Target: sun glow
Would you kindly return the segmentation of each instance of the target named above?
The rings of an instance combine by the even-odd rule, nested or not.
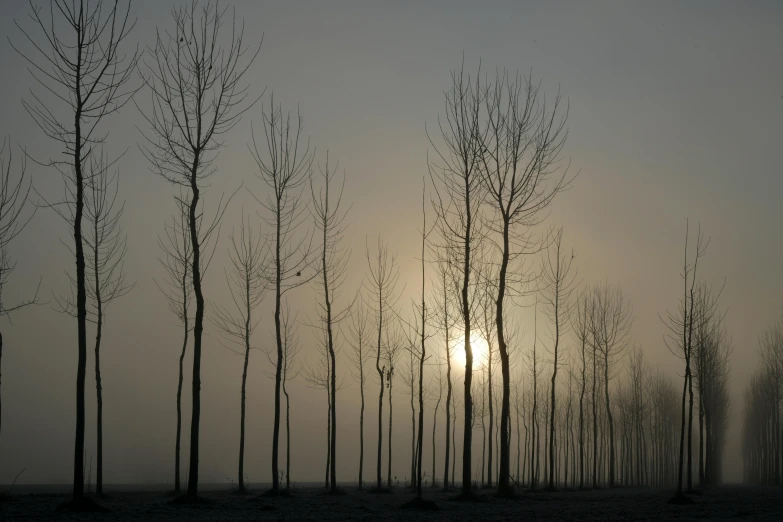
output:
[[[471,332],[471,346],[473,358],[472,368],[477,368],[481,366],[486,358],[489,350],[487,341],[477,333]],[[465,339],[464,334],[459,336],[453,347],[453,352],[455,360],[459,367],[464,368],[466,364]]]

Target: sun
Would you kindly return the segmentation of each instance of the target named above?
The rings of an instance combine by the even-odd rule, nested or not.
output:
[[[482,336],[475,332],[471,332],[471,346],[473,357],[473,362],[472,366],[474,369],[479,367],[487,356],[488,352],[488,343]],[[461,334],[453,345],[453,352],[455,360],[460,367],[464,368],[466,364],[466,355],[464,347],[465,339],[464,334]]]

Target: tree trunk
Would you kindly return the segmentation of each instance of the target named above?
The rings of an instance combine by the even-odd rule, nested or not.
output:
[[[279,450],[280,408],[281,377],[283,358],[281,323],[281,288],[282,278],[281,255],[281,201],[278,196],[276,203],[275,223],[276,229],[275,261],[276,279],[275,311],[274,315],[277,355],[275,381],[274,410],[274,415],[272,449],[272,492],[279,492],[278,458]]]
[[[450,346],[450,337],[448,317],[448,304],[447,297],[446,276],[444,271],[443,279],[444,295],[444,326],[446,346],[447,378],[447,391],[445,409],[446,414],[445,425],[445,446],[444,473],[443,486],[446,491],[449,487],[449,461],[452,449],[450,443],[451,421],[452,388],[451,373]]]
[[[187,316],[185,311],[184,322],[184,330],[185,330],[181,354],[179,359],[178,380],[177,394],[176,399],[177,419],[176,434],[175,457],[175,475],[174,492],[180,492],[180,463],[181,441],[181,418],[182,414],[181,401],[183,381],[183,366],[188,340],[189,332]],[[187,306],[185,303],[185,310],[187,310]]]
[[[613,418],[610,406],[609,383],[608,372],[609,362],[608,356],[609,352],[609,348],[607,345],[605,353],[604,369],[605,385],[604,387],[607,417],[609,428],[609,487],[614,487],[615,483],[615,454],[614,427]]]
[[[96,216],[93,224],[95,237],[93,248],[95,296],[96,302],[96,314],[95,361],[96,401],[96,427],[97,457],[96,496],[100,498],[103,494],[103,432],[102,428],[103,412],[102,385],[100,365],[100,350],[102,337],[103,317],[103,305],[101,293],[100,274],[99,268],[100,264],[99,254],[98,227],[98,217]]]
[[[363,472],[364,450],[364,411],[365,407],[364,386],[363,359],[360,358],[359,373],[360,371],[360,396],[361,400],[360,415],[360,451],[359,462],[358,485],[359,489],[363,489]],[[360,353],[363,357],[363,352],[361,350],[361,343],[360,345]],[[360,339],[359,342],[362,343],[363,339]]]
[[[83,43],[79,41],[78,48],[76,70],[77,90],[76,88],[77,108],[75,112],[74,169],[76,189],[76,196],[73,229],[75,248],[77,295],[78,358],[77,365],[76,394],[76,415],[73,488],[73,503],[82,502],[84,495],[84,470],[85,390],[87,349],[86,328],[86,269],[82,237],[82,223],[84,200],[84,194],[82,164],[82,149],[83,145],[81,131],[82,103],[82,95],[80,91],[82,50]]]
[[[286,490],[290,490],[290,480],[291,458],[291,449],[290,426],[290,398],[286,388],[286,379],[284,379],[282,385],[282,390],[286,400]]]
[[[191,171],[191,185],[192,197],[189,209],[189,224],[192,247],[192,278],[196,303],[194,330],[194,353],[192,387],[192,417],[191,422],[190,445],[189,477],[186,496],[193,501],[198,495],[199,451],[200,403],[201,344],[203,328],[204,306],[204,297],[202,291],[200,265],[200,247],[198,233],[198,222],[197,207],[199,200],[199,189],[197,185],[197,176],[199,164],[197,155]]]
[[[392,481],[392,427],[393,414],[392,395],[392,378],[388,379],[389,390],[388,403],[389,409],[388,432],[388,440],[387,444],[388,448],[387,479],[387,484],[390,489],[393,486]],[[391,359],[390,361],[390,369],[391,367]]]
[[[380,289],[379,296],[379,316],[376,363],[376,369],[379,375],[380,382],[379,395],[378,420],[378,441],[377,456],[376,479],[376,488],[380,490],[382,487],[382,436],[383,432],[382,419],[384,388],[384,368],[381,368],[380,361],[383,319],[383,302],[382,289]]]
[[[239,450],[238,477],[238,488],[239,492],[245,492],[244,475],[244,454],[245,432],[246,406],[246,391],[247,371],[249,362],[250,342],[250,296],[249,279],[246,279],[247,314],[245,325],[245,354],[243,368],[241,387],[240,439]]]

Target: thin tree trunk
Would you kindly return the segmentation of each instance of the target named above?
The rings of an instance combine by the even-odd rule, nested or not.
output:
[[[198,220],[197,207],[200,194],[197,181],[200,154],[197,154],[191,172],[191,185],[192,197],[189,209],[189,223],[193,257],[192,262],[192,278],[196,303],[194,330],[194,355],[192,385],[192,411],[190,441],[190,454],[188,486],[186,496],[193,501],[198,495],[199,451],[200,403],[201,344],[202,340],[204,309],[204,297],[202,292],[200,264],[200,244],[198,234]]]
[[[291,458],[291,449],[290,426],[290,398],[286,388],[286,380],[284,377],[282,384],[282,390],[286,400],[286,490],[290,490],[290,480]]]
[[[448,302],[447,297],[446,274],[444,269],[443,275],[444,303],[444,326],[446,346],[447,378],[447,391],[445,409],[446,414],[445,425],[445,446],[444,473],[443,486],[446,491],[449,487],[449,461],[452,449],[450,443],[451,421],[452,390],[451,371],[450,346],[450,337],[448,315]]]
[[[181,401],[183,381],[183,366],[187,345],[189,333],[187,314],[185,312],[184,321],[184,330],[185,330],[181,354],[179,360],[178,383],[176,400],[177,418],[176,434],[175,457],[175,475],[174,492],[180,492],[180,466],[182,410],[181,405]],[[185,304],[185,310],[187,310],[187,305]],[[185,303],[187,298],[185,296]]]
[[[283,359],[283,343],[281,327],[281,288],[282,280],[281,251],[282,247],[281,243],[282,211],[280,195],[276,198],[275,227],[276,238],[275,243],[275,309],[274,316],[277,354],[275,377],[274,413],[272,450],[272,491],[276,493],[279,489],[279,468],[278,464],[279,446],[281,386]]]
[[[383,301],[382,288],[379,288],[379,316],[376,361],[376,371],[378,372],[380,381],[379,396],[378,419],[378,441],[377,456],[376,479],[376,488],[380,490],[382,487],[382,440],[383,430],[382,421],[383,407],[384,385],[384,370],[380,365],[381,345],[383,321]]]
[[[96,310],[95,363],[96,397],[97,461],[96,496],[103,497],[103,422],[103,409],[102,386],[100,363],[100,350],[102,337],[103,317],[103,305],[101,293],[100,276],[99,268],[100,264],[99,254],[98,227],[99,225],[97,215],[93,222],[95,238],[93,246],[94,275]]]
[[[609,487],[614,487],[615,483],[615,455],[614,432],[614,427],[613,418],[610,406],[609,383],[608,373],[609,361],[609,347],[606,345],[604,368],[605,386],[604,386],[607,417],[609,428],[609,459],[608,463],[609,467]]]
[[[390,489],[393,486],[392,481],[392,427],[393,415],[392,392],[392,380],[391,377],[388,381],[389,387],[389,393],[388,402],[389,410],[388,433],[388,440],[387,444],[388,448],[387,481],[387,485]],[[390,360],[390,369],[391,367],[391,358]]]
[[[82,232],[82,224],[84,200],[84,181],[82,169],[82,153],[83,143],[81,127],[82,107],[82,94],[80,89],[82,73],[82,52],[84,44],[80,38],[78,45],[75,79],[77,86],[76,90],[77,106],[74,117],[75,125],[74,152],[73,150],[76,196],[73,229],[74,233],[77,288],[77,318],[78,340],[78,354],[76,388],[76,416],[73,489],[73,503],[82,502],[84,495],[84,473],[83,469],[84,455],[85,409],[85,391],[87,348],[86,327],[86,267],[83,247]]]
[[[250,344],[250,323],[251,319],[250,315],[251,311],[250,296],[250,284],[249,275],[246,271],[245,285],[246,283],[246,316],[244,336],[245,340],[245,353],[241,386],[241,409],[239,459],[238,470],[238,488],[239,492],[245,492],[244,475],[244,454],[245,432],[246,406],[246,393],[247,371],[249,362]]]
[[[360,396],[361,400],[360,415],[360,449],[359,462],[358,485],[359,489],[363,489],[363,472],[364,450],[364,415],[365,403],[364,388],[363,359],[360,358],[359,362],[360,382]],[[363,338],[359,338],[360,348],[359,353],[363,356],[363,352],[361,349],[361,343],[363,342]]]
[[[442,379],[439,384],[439,394],[433,414],[432,448],[432,487],[436,487],[436,438],[437,416],[438,411],[442,396]],[[1,344],[1,338],[0,341]]]

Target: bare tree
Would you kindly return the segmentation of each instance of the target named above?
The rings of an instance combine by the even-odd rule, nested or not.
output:
[[[399,298],[396,289],[399,278],[399,270],[395,254],[390,254],[387,245],[383,243],[379,236],[375,253],[372,257],[368,245],[365,252],[369,270],[368,293],[368,304],[375,313],[377,328],[376,360],[375,365],[379,378],[378,440],[376,476],[376,490],[382,490],[382,423],[384,388],[389,387],[391,396],[390,379],[392,375],[392,368],[381,364],[382,357],[387,353],[383,343],[383,335],[387,334],[388,324],[387,314],[393,315],[392,310]],[[388,375],[389,379],[385,380]]]
[[[463,70],[452,72],[452,86],[445,94],[445,121],[439,120],[439,130],[444,144],[439,148],[430,136],[430,141],[436,151],[438,163],[429,162],[428,166],[434,189],[433,204],[446,258],[459,266],[462,272],[460,309],[464,330],[465,369],[464,384],[464,418],[462,471],[462,497],[471,497],[472,400],[473,354],[471,346],[471,321],[474,304],[470,298],[472,268],[471,253],[479,241],[480,209],[485,195],[481,168],[482,138],[480,134],[480,114],[482,103],[482,94],[477,78],[475,87],[471,85],[472,79]]]
[[[337,166],[330,167],[328,151],[324,168],[319,168],[322,184],[316,193],[311,175],[310,186],[313,203],[312,212],[322,240],[320,271],[322,278],[320,291],[319,312],[320,320],[325,332],[330,362],[331,392],[331,422],[330,448],[331,462],[330,474],[331,480],[331,493],[337,492],[336,466],[336,427],[337,423],[336,410],[336,359],[335,338],[341,321],[350,313],[350,304],[342,310],[335,310],[333,304],[338,297],[347,272],[347,265],[350,253],[341,243],[346,227],[345,218],[347,213],[340,208],[345,182],[345,175],[338,191],[330,196],[330,186],[336,178]]]
[[[591,338],[591,319],[589,315],[592,311],[592,295],[589,290],[585,290],[579,296],[576,302],[576,306],[572,308],[571,322],[572,331],[580,349],[579,358],[581,365],[580,377],[579,412],[579,489],[584,488],[585,452],[584,427],[585,423],[584,412],[584,401],[587,385],[587,367],[589,356],[587,351]]]
[[[231,245],[229,249],[229,266],[225,271],[226,284],[233,303],[233,309],[215,305],[213,323],[227,341],[237,346],[241,351],[231,350],[244,357],[241,383],[240,412],[240,430],[238,476],[238,492],[242,493],[246,492],[244,478],[244,460],[247,374],[251,347],[251,339],[258,321],[253,319],[253,311],[262,301],[266,290],[265,285],[264,272],[266,268],[266,261],[264,257],[266,246],[262,241],[260,233],[254,233],[249,221],[244,216],[238,234],[233,232],[230,236]]]
[[[696,300],[695,296],[696,280],[699,259],[704,256],[708,241],[704,240],[699,226],[696,242],[695,256],[691,264],[688,260],[688,227],[686,222],[686,234],[682,277],[684,282],[683,296],[679,303],[678,312],[669,312],[664,320],[669,330],[665,340],[670,351],[684,360],[685,368],[681,408],[681,425],[680,436],[678,484],[674,502],[688,502],[688,498],[683,495],[683,478],[686,414],[686,398],[690,387],[690,407],[688,417],[688,443],[689,447],[688,458],[688,491],[692,489],[692,469],[691,446],[692,410],[693,400],[691,379],[692,375],[692,353],[693,335],[695,322],[694,317]]]
[[[504,303],[507,295],[512,298],[523,289],[530,277],[522,262],[524,255],[534,252],[539,248],[531,233],[532,227],[539,223],[543,212],[559,192],[567,187],[571,180],[566,178],[568,170],[559,168],[559,158],[567,136],[566,123],[568,108],[563,111],[559,92],[551,107],[547,107],[545,97],[540,94],[540,84],[534,86],[531,77],[522,78],[518,73],[513,77],[505,72],[496,76],[495,82],[484,87],[485,122],[481,131],[481,169],[488,195],[487,199],[495,216],[492,225],[493,231],[502,237],[498,245],[501,257],[496,304],[496,324],[503,382],[501,421],[500,465],[498,491],[502,494],[509,494],[510,460],[510,379],[509,360],[502,320]]]
[[[332,433],[331,429],[332,425],[332,415],[331,415],[333,404],[331,386],[332,379],[331,366],[331,357],[328,348],[328,342],[326,330],[323,329],[318,332],[322,336],[321,341],[323,349],[322,357],[314,368],[308,364],[305,372],[304,377],[308,384],[312,388],[322,388],[326,390],[327,394],[327,447],[326,458],[325,487],[330,490],[331,464],[333,462],[332,453]]]
[[[390,334],[387,327],[385,349],[386,385],[388,389],[388,405],[389,409],[388,426],[388,434],[387,449],[388,453],[387,472],[387,488],[393,488],[392,475],[392,441],[393,411],[392,394],[396,367],[395,366],[397,356],[402,345],[399,329],[395,327]]]
[[[438,312],[442,316],[444,337],[444,348],[446,364],[446,377],[445,430],[445,447],[443,485],[445,491],[449,488],[449,472],[450,458],[452,454],[451,436],[452,428],[451,424],[452,410],[452,370],[451,365],[453,353],[453,348],[451,344],[451,336],[455,323],[451,314],[453,303],[449,289],[453,286],[452,282],[451,263],[446,260],[439,260],[437,264],[441,285],[439,290],[442,294],[442,299]]]
[[[437,366],[437,380],[433,379],[437,384],[438,393],[436,402],[433,413],[432,451],[432,480],[431,484],[432,488],[437,487],[436,472],[436,464],[437,446],[436,442],[437,424],[437,417],[443,396],[443,391],[444,375],[439,362]],[[448,410],[446,410],[446,416],[448,419]]]
[[[555,467],[555,425],[556,403],[556,380],[559,363],[559,350],[561,337],[566,333],[571,304],[571,295],[575,287],[576,271],[571,271],[575,255],[572,249],[570,254],[563,252],[562,241],[563,231],[561,227],[555,232],[554,239],[544,258],[542,270],[542,285],[540,289],[547,312],[553,324],[553,367],[550,390],[549,449],[549,466],[548,489],[555,489],[554,473]]]
[[[171,183],[185,189],[191,247],[191,278],[195,300],[193,335],[192,417],[191,422],[189,476],[185,500],[192,502],[198,497],[201,358],[205,300],[202,288],[202,251],[217,228],[231,198],[219,201],[213,222],[200,228],[204,214],[202,201],[208,178],[217,171],[215,164],[223,136],[238,123],[241,117],[259,98],[250,98],[242,80],[260,50],[260,43],[254,52],[245,45],[243,25],[237,26],[235,14],[232,10],[230,35],[226,38],[221,31],[226,21],[227,9],[209,1],[199,8],[198,0],[193,0],[189,5],[172,9],[174,29],[157,33],[155,47],[150,49],[150,62],[145,61],[142,76],[151,93],[151,109],[142,112],[150,128],[143,151],[157,174]]]
[[[34,93],[31,101],[23,101],[24,108],[46,136],[63,147],[63,157],[50,159],[39,163],[59,170],[65,185],[65,195],[63,201],[45,204],[57,211],[72,227],[74,238],[74,255],[76,263],[76,307],[78,338],[77,384],[73,488],[73,498],[68,507],[79,511],[93,505],[84,500],[84,467],[85,391],[87,347],[87,271],[82,232],[85,198],[87,162],[96,146],[105,142],[107,135],[101,131],[100,125],[104,118],[120,110],[136,91],[128,85],[138,59],[138,51],[128,56],[121,51],[134,24],[129,18],[130,1],[123,10],[119,2],[79,1],[50,0],[48,11],[30,3],[30,20],[38,35],[15,24],[32,47],[28,53],[11,44],[30,65],[29,70],[36,81],[52,95],[48,101]]]
[[[296,316],[292,317],[287,302],[281,316],[281,320],[283,333],[283,356],[283,367],[281,383],[283,393],[286,399],[286,490],[290,490],[291,450],[290,409],[290,397],[288,393],[286,385],[288,381],[298,376],[300,371],[301,367],[296,364],[295,360],[299,350],[299,339],[297,335],[297,326]]]
[[[179,358],[176,403],[177,415],[175,453],[175,469],[174,490],[177,494],[180,490],[181,413],[181,403],[183,379],[183,365],[191,327],[189,318],[193,287],[190,277],[190,269],[192,252],[189,235],[186,209],[180,204],[178,214],[165,225],[165,238],[158,237],[158,244],[164,256],[157,258],[165,271],[163,286],[156,281],[156,285],[166,299],[169,308],[183,329],[183,340]]]
[[[255,131],[251,126],[252,142],[251,152],[258,167],[258,176],[270,191],[263,200],[253,195],[265,211],[264,221],[273,229],[268,240],[273,249],[271,262],[275,264],[268,277],[268,284],[275,289],[275,309],[274,316],[277,356],[276,361],[274,418],[272,448],[272,492],[277,493],[280,487],[278,465],[280,418],[280,397],[283,361],[283,339],[281,323],[281,299],[285,293],[311,281],[319,274],[318,270],[307,273],[313,263],[312,235],[308,233],[300,234],[307,213],[306,204],[302,200],[303,191],[308,181],[313,159],[309,143],[303,143],[304,121],[299,113],[293,121],[290,113],[284,113],[281,106],[274,104],[274,98],[270,96],[269,109],[261,114],[264,133],[264,142],[257,139]]]
[[[9,245],[22,231],[32,218],[35,212],[35,208],[28,214],[26,209],[28,198],[31,188],[31,182],[25,179],[26,165],[23,155],[18,178],[14,180],[11,173],[12,155],[10,139],[5,139],[0,147],[0,316],[10,317],[12,312],[36,303],[38,292],[37,288],[33,297],[12,305],[6,305],[4,290],[10,276],[16,266],[16,262],[10,257]],[[3,340],[2,333],[0,333],[0,371],[2,362]],[[0,398],[0,432],[2,425],[2,402]]]
[[[609,383],[613,364],[622,354],[627,343],[633,320],[632,310],[629,302],[619,287],[613,288],[608,284],[595,286],[594,293],[594,304],[595,308],[592,318],[592,327],[594,331],[594,338],[603,359],[605,406],[609,429],[609,487],[614,487],[615,483],[616,460],[613,416],[610,401]]]
[[[108,160],[102,151],[97,151],[89,157],[85,171],[84,218],[87,225],[82,235],[83,243],[86,250],[85,263],[87,273],[86,290],[88,302],[87,321],[96,325],[94,351],[95,356],[97,461],[96,496],[103,497],[103,400],[100,358],[105,312],[111,302],[130,291],[135,284],[125,282],[124,260],[127,249],[126,238],[122,231],[120,221],[124,208],[124,203],[118,203],[119,181],[119,171],[110,174]],[[65,297],[55,297],[60,311],[73,317],[78,318],[77,295],[77,281],[69,276],[71,296]]]
[[[350,343],[352,348],[351,361],[354,367],[353,371],[354,375],[359,381],[361,404],[359,418],[359,426],[360,434],[358,484],[359,489],[363,488],[364,439],[364,421],[365,399],[364,394],[366,377],[364,372],[365,370],[365,364],[370,357],[370,344],[368,320],[368,314],[366,308],[361,305],[351,316],[351,321],[348,325],[350,336]],[[358,295],[356,301],[362,303]]]
[[[88,320],[94,321],[96,327],[94,352],[95,356],[95,374],[97,401],[96,405],[97,455],[96,496],[103,497],[103,401],[100,356],[102,334],[106,310],[112,301],[124,295],[132,289],[135,284],[126,282],[124,270],[124,261],[127,250],[126,237],[122,231],[120,221],[124,208],[124,202],[116,206],[119,187],[119,173],[109,174],[106,156],[102,155],[90,157],[89,175],[86,180],[85,217],[90,227],[83,237],[83,241],[89,252],[85,261],[87,270],[91,277],[87,280],[86,289],[87,296],[92,305],[92,310],[88,310]]]

